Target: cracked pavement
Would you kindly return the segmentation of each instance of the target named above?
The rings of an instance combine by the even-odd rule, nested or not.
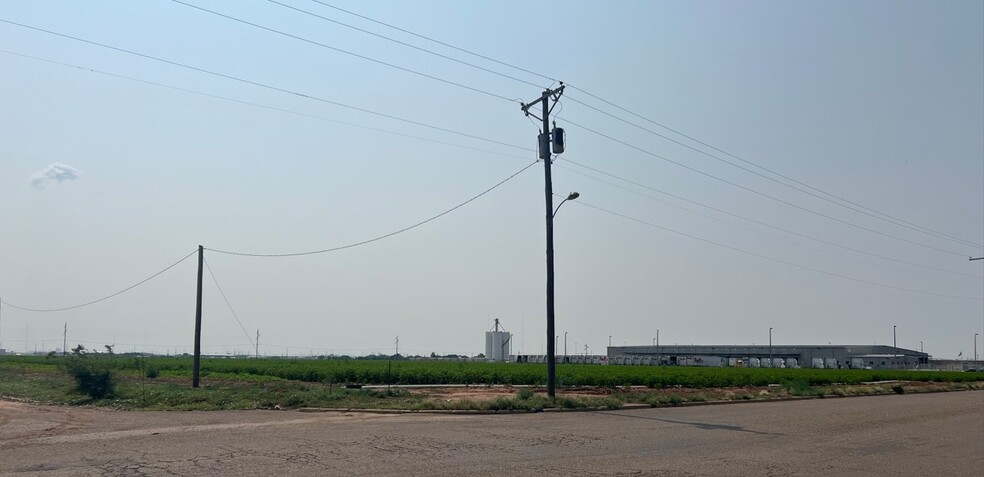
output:
[[[35,476],[130,476],[459,475],[525,474],[584,475],[977,475],[984,466],[984,391],[962,392],[617,411],[490,415],[327,413],[304,413],[293,411],[130,412],[88,408],[39,406],[0,401],[0,475]]]

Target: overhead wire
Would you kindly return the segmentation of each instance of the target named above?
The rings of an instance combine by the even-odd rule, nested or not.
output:
[[[774,257],[732,246],[660,225],[578,200],[573,202],[577,205],[583,206],[668,232],[722,248],[758,258],[828,276],[894,290],[939,297],[972,301],[984,301],[982,298],[957,295],[952,295],[896,286],[840,274],[799,264]]]
[[[633,189],[609,182],[590,175],[579,172],[564,165],[569,163],[581,168],[669,197],[710,210],[764,227],[795,236],[838,248],[884,260],[948,274],[982,279],[984,276],[954,271],[899,259],[892,257],[873,253],[781,227],[680,196],[643,183],[607,172],[584,164],[565,157],[562,162],[555,164],[555,167],[559,167],[592,180],[639,195],[664,204],[707,218],[725,223],[734,226],[738,225],[707,214],[703,214],[681,206],[644,194]],[[851,260],[857,260],[838,254],[834,255]],[[875,265],[869,262],[858,261],[871,265]],[[739,227],[746,230],[753,230],[745,227]]]
[[[643,148],[567,119],[565,119],[566,123],[582,129],[637,151],[664,161],[693,172],[751,193],[803,211],[833,221],[861,230],[888,238],[944,253],[962,257],[967,254],[933,246],[876,230],[825,214],[766,193],[747,187],[696,168],[671,159]]]
[[[601,113],[665,139],[746,171],[818,198],[885,222],[956,243],[979,248],[984,245],[931,229],[874,209],[811,185],[751,161],[639,114],[570,83],[566,83],[568,87],[615,108],[715,151],[721,153],[827,197],[823,197],[742,167],[699,149],[626,120],[569,96],[568,99]],[[318,0],[310,0],[315,3],[413,36],[445,47],[548,80],[557,81],[553,77],[524,68],[427,36]],[[373,35],[381,36],[372,32],[357,29]],[[529,83],[520,79],[512,78],[527,84]],[[442,55],[422,49],[433,54]],[[409,45],[414,48],[421,48]]]
[[[455,135],[525,151],[530,149],[508,143],[433,125],[359,107],[350,105],[316,96],[242,78],[142,53],[42,28],[0,18],[0,22],[100,47],[186,69],[267,89],[290,95],[324,103],[364,113]]]
[[[25,307],[13,304],[4,300],[0,300],[0,303],[18,310],[30,312],[55,312],[66,311],[80,308],[98,303],[115,297],[131,290],[161,275],[193,255],[198,252],[197,248],[187,255],[163,269],[144,279],[119,291],[100,298],[83,303],[66,307],[54,308],[35,308]]]
[[[320,0],[310,0],[316,3],[377,24],[408,34],[412,36],[432,42],[485,60],[539,77],[550,81],[557,82],[557,79],[520,67],[450,44],[433,38],[416,33],[412,31],[359,14],[336,6]]]
[[[956,242],[978,247],[984,247],[984,244],[967,240],[930,229],[869,207],[813,186],[744,158],[677,130],[627,109],[619,105],[591,93],[568,83],[568,87],[638,118],[660,127],[666,130],[718,152],[770,173],[794,183],[851,205],[882,216],[910,227]],[[585,104],[579,101],[580,104]]]
[[[128,53],[133,54],[147,58],[156,60],[161,61],[183,67],[188,67],[190,66],[175,63],[170,61],[152,57],[138,53],[126,50],[121,49],[107,45],[105,45],[74,37],[57,33],[42,29],[21,24],[0,19],[0,21],[36,30],[61,36],[75,40],[81,41],[99,46],[105,47],[124,52]],[[259,86],[266,87],[280,91],[301,96],[307,97],[309,96],[303,94],[289,91],[278,88],[260,84],[247,80],[243,80],[239,78],[231,77],[224,75],[220,73],[216,73],[205,70],[200,69],[193,67],[189,68],[211,74],[214,74],[239,81],[242,81]],[[405,120],[401,118],[392,117],[387,115],[382,115],[385,117],[410,123],[439,130],[450,133],[462,135],[468,137],[473,137],[473,136],[457,132],[458,131],[452,131],[441,128],[419,123],[413,121]],[[328,101],[324,101],[333,104],[358,110],[372,114],[380,114],[374,112],[362,110],[361,108],[355,108],[350,106],[332,102]],[[497,141],[488,140],[484,138],[475,138],[478,139],[483,140],[494,143],[522,149],[526,149],[517,146],[504,143]],[[589,95],[595,98],[595,96],[579,88],[576,88],[577,90]],[[226,98],[220,98],[223,99],[230,100],[236,102],[240,102],[246,104],[251,104],[253,103],[243,102],[237,100],[233,100]],[[936,249],[947,253],[954,253],[946,250]],[[266,107],[269,109],[281,110],[278,108]],[[584,128],[584,127],[577,124],[571,123],[576,126]],[[925,245],[912,242],[909,243],[926,246]],[[252,104],[260,107],[265,107],[267,106]],[[304,113],[300,113],[292,112],[292,113],[305,115]],[[863,228],[861,229],[871,231],[870,229]],[[320,98],[309,98],[314,99],[321,100]],[[880,232],[873,231],[873,233],[878,233]],[[282,110],[281,111],[288,112],[290,111]],[[151,81],[147,83],[153,84]],[[549,79],[549,78],[550,77],[543,77]],[[141,79],[136,81],[142,81]],[[206,92],[205,95],[209,95]],[[596,132],[595,130],[590,132]],[[896,236],[891,238],[897,238]],[[323,3],[321,2],[315,2],[318,3]],[[831,219],[834,220],[839,220],[837,219]],[[166,87],[170,87],[165,85],[164,85]],[[882,234],[887,236],[887,234]],[[964,254],[959,254],[962,256]],[[192,92],[194,91],[187,91]],[[194,93],[199,94],[195,92]]]
[[[835,205],[846,208],[855,212],[890,224],[949,241],[972,247],[978,245],[961,239],[953,238],[937,232],[924,230],[883,217],[859,208],[853,207],[798,186],[787,183],[770,176],[740,165],[665,135],[612,114],[574,98],[568,96],[567,99],[624,123],[713,159],[764,179]],[[766,170],[787,180],[791,179],[771,171]],[[555,115],[560,119],[559,115]]]
[[[525,160],[529,157],[511,154],[428,138],[381,128],[343,121],[313,114],[233,98],[143,79],[124,75],[36,56],[0,49],[0,53],[48,63],[124,80],[130,81],[229,102],[328,122],[387,134],[422,141],[479,152],[513,158]]]
[[[238,316],[218,282],[208,262],[203,257],[203,261],[208,272],[231,313],[240,327],[250,344],[255,347],[255,344],[252,338],[246,330]]]
[[[541,87],[543,86],[510,75],[471,63],[399,40],[374,32],[328,17],[291,5],[275,0],[266,0],[270,3],[314,17],[351,29],[413,49],[423,52],[479,70],[535,87]]]
[[[223,18],[304,42],[385,66],[461,88],[507,101],[511,103],[517,101],[511,98],[436,76],[356,53],[323,43],[262,25],[229,15],[192,4],[179,0],[170,0],[175,3]]]
[[[340,246],[322,249],[298,252],[280,253],[256,253],[232,251],[209,248],[205,249],[217,253],[240,256],[269,258],[278,257],[291,257],[312,255],[339,251],[372,243],[406,232],[431,222],[468,204],[489,193],[538,163],[538,161],[534,161],[516,172],[476,195],[442,212],[407,227],[365,240]]]

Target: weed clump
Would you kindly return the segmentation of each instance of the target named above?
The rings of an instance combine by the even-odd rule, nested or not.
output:
[[[77,391],[86,395],[95,400],[111,397],[116,393],[116,381],[113,372],[114,363],[110,357],[101,357],[87,351],[84,346],[80,345],[72,350],[72,354],[63,364],[65,370],[75,381]]]

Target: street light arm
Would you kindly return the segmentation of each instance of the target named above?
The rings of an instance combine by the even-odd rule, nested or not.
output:
[[[552,215],[552,217],[555,217],[560,208],[568,199],[565,198],[565,199],[561,201],[561,202],[555,209]]]
[[[555,217],[560,208],[565,202],[577,199],[578,198],[580,194],[577,192],[571,192],[555,209],[551,217]]]

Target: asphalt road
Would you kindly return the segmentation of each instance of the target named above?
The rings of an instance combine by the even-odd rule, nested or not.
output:
[[[984,476],[984,391],[964,392],[619,411],[493,415],[390,415],[347,413],[304,413],[293,411],[190,412],[118,412],[95,409],[34,406],[0,401],[0,475],[109,476],[170,476],[413,475],[661,475],[672,476],[721,475],[759,476],[802,475],[915,475]]]

